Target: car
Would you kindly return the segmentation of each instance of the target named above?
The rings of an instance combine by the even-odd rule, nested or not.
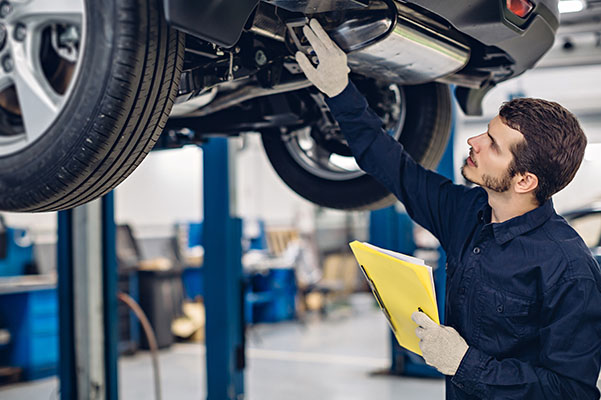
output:
[[[458,104],[467,115],[480,114],[482,98],[493,86],[531,69],[552,45],[559,22],[558,0],[464,0],[451,2],[428,0],[108,0],[0,1],[0,210],[28,212],[54,211],[72,208],[108,193],[128,176],[153,148],[167,148],[202,142],[211,136],[232,136],[260,132],[266,154],[282,180],[298,194],[318,205],[346,210],[379,208],[393,203],[396,199],[382,186],[359,169],[321,93],[309,83],[293,57],[297,50],[310,51],[301,29],[311,18],[317,19],[336,43],[347,53],[353,81],[382,120],[384,130],[402,143],[415,160],[429,168],[436,167],[448,141],[452,116],[451,85]]]

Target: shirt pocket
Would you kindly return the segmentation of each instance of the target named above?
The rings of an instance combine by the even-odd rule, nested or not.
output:
[[[535,313],[536,301],[517,296],[481,283],[479,290],[479,304],[480,314],[479,319],[481,331],[479,335],[482,341],[487,342],[493,346],[496,353],[503,353],[509,351],[521,343],[533,338],[537,335],[537,319]]]

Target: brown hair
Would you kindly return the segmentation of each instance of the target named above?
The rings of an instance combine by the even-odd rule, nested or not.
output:
[[[570,183],[577,171],[582,161],[587,141],[585,135],[576,118],[572,113],[557,103],[535,98],[517,98],[503,104],[500,109],[499,114],[504,124],[522,133],[525,140],[511,148],[514,159],[509,168],[510,175],[529,172],[537,176],[539,184],[534,193],[539,204],[543,203]]]

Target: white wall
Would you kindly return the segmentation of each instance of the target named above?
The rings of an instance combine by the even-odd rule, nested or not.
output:
[[[264,151],[259,134],[249,134],[245,136],[243,151],[239,151],[236,156],[237,170],[237,183],[238,207],[239,215],[244,218],[259,218],[265,220],[270,225],[296,226],[304,230],[311,230],[313,226],[313,217],[316,207],[311,203],[298,195],[287,186],[283,182],[272,167]]]
[[[117,223],[128,223],[134,226],[138,235],[143,236],[163,236],[171,234],[173,224],[184,221],[199,221],[202,217],[202,150],[195,146],[188,146],[181,149],[167,150],[152,152],[132,174],[115,190],[115,214]]]

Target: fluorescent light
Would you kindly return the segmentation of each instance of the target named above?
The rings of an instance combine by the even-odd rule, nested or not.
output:
[[[560,14],[561,13],[567,13],[578,12],[584,9],[585,5],[585,4],[584,0],[560,0],[558,5]]]

